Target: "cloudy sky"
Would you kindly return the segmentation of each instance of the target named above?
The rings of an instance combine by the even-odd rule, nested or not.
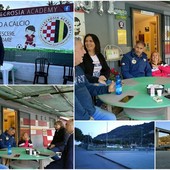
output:
[[[47,6],[48,2],[48,0],[44,0],[38,1],[37,0],[33,1],[27,1],[17,0],[9,1],[1,0],[0,4],[4,4],[2,5],[6,8],[9,4],[11,10],[12,9],[23,8],[30,7],[45,6]],[[56,2],[58,1],[53,1]]]

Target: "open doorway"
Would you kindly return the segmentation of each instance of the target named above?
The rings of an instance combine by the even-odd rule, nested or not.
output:
[[[3,107],[3,132],[4,132],[10,128],[10,127],[14,127],[16,128],[15,139],[18,144],[18,115],[16,110],[9,108],[7,108]]]
[[[147,55],[149,59],[151,54],[151,53],[155,51],[161,53],[160,44],[160,23],[160,15],[153,12],[146,11],[134,9],[132,10],[133,18],[133,46],[135,45],[136,41],[140,40],[144,41],[146,45],[145,52]]]

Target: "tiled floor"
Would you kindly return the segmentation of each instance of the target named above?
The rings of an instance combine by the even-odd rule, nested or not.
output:
[[[25,81],[17,79],[15,79],[15,85],[18,84],[16,85],[22,84],[22,85],[26,84],[30,84],[31,85],[34,83],[30,81]],[[1,77],[0,81],[0,85],[3,85],[3,81]],[[9,80],[9,85],[12,85],[12,80]]]
[[[25,85],[23,84],[29,85],[33,85],[33,81],[27,81],[16,79],[15,80],[15,84],[13,85]],[[0,80],[0,85],[3,85],[3,81],[1,77]],[[70,85],[74,84],[72,83],[74,82],[69,82],[68,80],[67,84]],[[12,80],[9,80],[9,85],[12,85]],[[43,84],[37,84],[40,85],[45,85]],[[48,85],[50,85],[49,83]],[[61,83],[61,85],[62,85],[62,84]]]

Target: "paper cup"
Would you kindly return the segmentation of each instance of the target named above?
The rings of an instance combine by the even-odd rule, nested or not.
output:
[[[158,96],[162,96],[162,90],[157,90],[157,92]]]
[[[170,94],[170,88],[167,89],[168,94]]]

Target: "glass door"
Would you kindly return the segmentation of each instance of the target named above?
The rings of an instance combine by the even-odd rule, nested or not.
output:
[[[3,119],[2,123],[3,122],[2,126],[3,128],[3,132],[4,132],[10,128],[10,127],[14,127],[16,129],[15,138],[15,139],[18,144],[18,124],[19,126],[18,121],[18,111],[11,108],[9,108],[3,107],[2,110],[3,115]]]
[[[165,51],[164,49],[165,53],[165,62],[170,65],[170,16],[166,16],[168,15],[164,16],[165,31],[164,43],[164,47]]]
[[[157,51],[160,53],[161,53],[160,44],[160,31],[161,33],[160,26],[160,15],[153,12],[147,11],[142,10],[132,9],[133,23],[133,35],[132,33],[133,39],[133,47],[136,43],[136,41],[140,41],[138,40],[144,41],[146,45],[145,52],[147,55],[149,59],[151,54],[151,53],[155,51]]]

